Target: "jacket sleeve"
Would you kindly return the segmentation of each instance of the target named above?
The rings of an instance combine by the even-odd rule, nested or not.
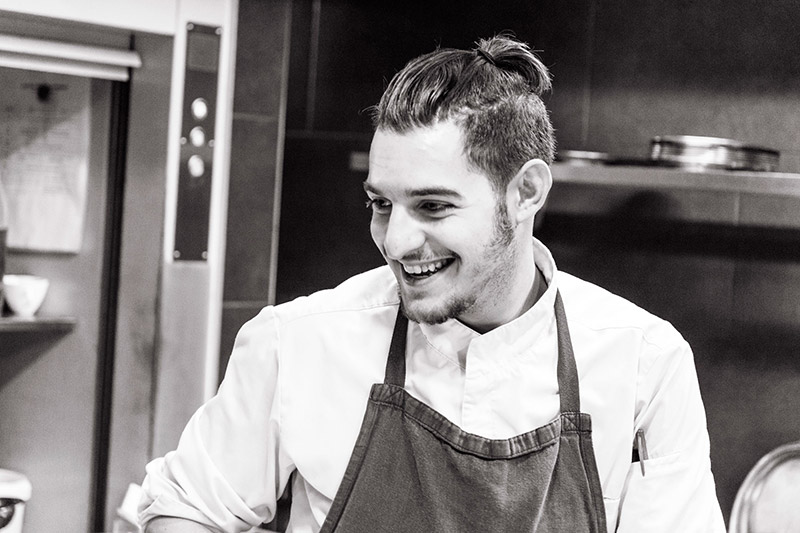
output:
[[[646,367],[640,369],[637,396],[635,431],[644,430],[645,450],[638,450],[642,464],[636,462],[631,465],[622,495],[617,529],[618,533],[682,532],[725,533],[725,527],[717,497],[710,462],[710,449],[704,406],[701,397],[692,352],[684,340],[679,345],[643,363]]]
[[[224,379],[216,395],[196,411],[185,428],[176,449],[147,464],[143,487],[144,494],[139,507],[139,521],[143,525],[156,516],[170,516],[190,519],[220,531],[245,531],[273,518],[277,501],[288,481],[294,465],[281,452],[279,335],[272,308],[268,307],[240,329]]]

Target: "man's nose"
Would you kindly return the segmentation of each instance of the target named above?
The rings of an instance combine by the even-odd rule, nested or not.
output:
[[[401,260],[422,247],[425,241],[425,234],[420,224],[420,222],[404,209],[395,208],[390,215],[385,229],[384,240],[384,249],[387,257],[396,260]]]

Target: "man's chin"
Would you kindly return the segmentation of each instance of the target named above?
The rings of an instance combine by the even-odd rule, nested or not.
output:
[[[423,324],[432,325],[440,324],[445,322],[451,317],[441,314],[423,313],[410,311],[406,308],[402,308],[402,312],[407,319],[411,321]]]
[[[449,317],[440,310],[426,308],[419,300],[411,300],[399,289],[400,303],[400,309],[403,314],[408,320],[419,323],[430,324],[438,324],[446,321]]]
[[[426,307],[420,302],[410,302],[401,294],[400,300],[401,310],[405,317],[414,322],[431,325],[441,324],[452,318],[459,316],[468,306],[464,305],[464,302],[447,302],[437,308]]]

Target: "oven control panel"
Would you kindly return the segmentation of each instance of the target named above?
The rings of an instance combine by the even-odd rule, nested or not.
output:
[[[207,260],[213,160],[214,148],[221,28],[190,23],[187,26],[187,46],[180,148],[180,161],[176,220],[173,256],[174,260]]]

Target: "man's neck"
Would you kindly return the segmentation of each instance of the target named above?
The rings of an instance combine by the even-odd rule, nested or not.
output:
[[[483,334],[518,318],[526,313],[542,296],[547,288],[547,282],[544,275],[534,263],[531,267],[533,271],[531,276],[526,276],[530,281],[526,284],[523,280],[517,284],[518,289],[509,291],[510,296],[524,294],[527,284],[527,293],[524,299],[517,300],[512,303],[511,301],[505,301],[505,306],[498,300],[495,310],[497,314],[495,317],[495,322],[487,322],[479,323],[471,322],[466,316],[459,317],[460,321],[478,333]]]

